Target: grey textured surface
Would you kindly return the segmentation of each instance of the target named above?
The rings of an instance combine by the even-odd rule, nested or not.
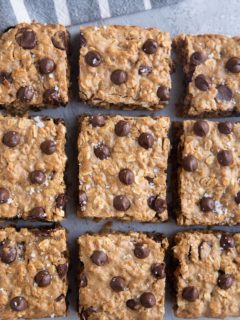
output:
[[[98,232],[107,221],[103,221],[98,223],[88,220],[81,220],[76,217],[76,209],[75,205],[76,193],[78,183],[77,178],[77,153],[76,149],[77,133],[77,119],[80,114],[85,113],[112,113],[131,114],[138,115],[142,114],[151,115],[165,114],[170,115],[172,119],[177,119],[174,113],[174,105],[182,92],[182,77],[179,70],[173,75],[173,86],[172,97],[169,106],[164,110],[160,112],[126,111],[107,111],[81,104],[78,100],[77,83],[78,61],[78,44],[77,37],[79,27],[75,26],[70,28],[73,44],[72,67],[73,75],[72,79],[73,85],[73,100],[66,108],[62,108],[55,110],[45,110],[40,113],[58,117],[64,117],[68,130],[68,141],[66,149],[69,158],[67,177],[69,202],[67,208],[67,219],[62,223],[69,231],[69,239],[71,259],[71,266],[69,275],[70,285],[70,289],[69,300],[70,304],[68,318],[74,320],[79,319],[76,312],[77,298],[77,293],[75,277],[77,265],[77,248],[75,244],[75,240],[79,235],[88,231]],[[172,36],[179,33],[221,33],[234,35],[240,33],[240,25],[239,21],[240,13],[240,2],[236,0],[186,0],[177,4],[150,11],[138,13],[128,16],[109,19],[105,21],[100,21],[97,23],[118,24],[127,24],[158,27],[165,31],[169,31]],[[123,223],[117,222],[113,222],[112,227],[113,230],[127,231],[131,230],[142,231],[153,231],[161,232],[167,235],[171,235],[177,231],[185,229],[177,227],[172,219],[168,223],[160,224]],[[174,302],[171,291],[167,290],[166,313],[165,320],[175,319],[172,309]],[[17,222],[17,226],[33,224]],[[233,232],[240,229],[236,227],[231,229]],[[229,229],[223,227],[217,229]]]

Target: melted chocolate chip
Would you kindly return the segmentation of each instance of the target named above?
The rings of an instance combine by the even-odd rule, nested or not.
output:
[[[111,155],[111,154],[110,150],[106,144],[101,143],[99,144],[98,145],[94,147],[94,152],[95,156],[101,160],[104,160],[110,157]]]
[[[152,71],[152,67],[147,65],[142,65],[144,64],[140,65],[138,71],[139,75],[145,76],[149,75]]]
[[[54,46],[58,49],[63,50],[67,50],[68,48],[68,38],[67,34],[63,31],[57,31],[51,39]]]
[[[207,212],[211,211],[215,208],[215,204],[214,200],[210,197],[203,197],[200,201],[200,207],[203,212]]]
[[[226,121],[228,122],[222,122],[218,124],[218,128],[219,132],[223,134],[228,135],[233,131],[233,123]]]
[[[135,246],[134,251],[134,255],[139,259],[144,259],[148,257],[150,253],[150,249],[144,244],[141,243],[137,243]]]
[[[94,307],[91,306],[85,309],[82,309],[80,316],[80,319],[83,320],[87,320],[92,314],[97,312],[97,309]]]
[[[209,130],[209,126],[207,122],[203,120],[199,120],[194,123],[193,130],[195,134],[196,135],[202,137],[206,136],[208,134]]]
[[[5,188],[1,187],[0,190],[0,204],[2,204],[7,203],[9,198],[10,198],[10,194],[8,190]]]
[[[10,83],[14,82],[13,81],[11,74],[11,73],[3,71],[0,71],[0,84],[6,84],[6,82]]]
[[[32,209],[31,210],[29,214],[29,218],[35,220],[45,220],[47,216],[45,211],[44,208],[40,207],[35,207]]]
[[[233,155],[231,151],[229,150],[222,150],[217,153],[217,159],[220,165],[223,166],[229,166],[233,164]]]
[[[193,53],[192,54],[190,58],[190,63],[195,66],[196,66],[203,63],[206,59],[207,57],[205,53],[203,52],[197,51]]]
[[[39,70],[41,74],[47,74],[51,73],[55,70],[56,66],[54,61],[52,59],[48,58],[44,58],[39,61]]]
[[[240,191],[236,194],[235,198],[235,202],[238,204],[240,204]]]
[[[234,281],[233,276],[231,274],[227,274],[224,273],[220,274],[217,280],[217,283],[220,288],[226,290],[228,289],[233,285]]]
[[[34,170],[36,171],[32,171],[29,175],[29,178],[31,182],[31,183],[36,184],[43,184],[45,182],[46,178],[45,174],[40,170]]]
[[[154,210],[155,210],[157,214],[161,214],[164,210],[165,212],[166,206],[166,202],[165,200],[158,197],[157,197],[154,202]]]
[[[113,84],[114,83],[116,85],[120,85],[126,83],[128,79],[128,74],[124,70],[116,69],[118,70],[114,70],[111,74],[111,77],[110,78]]]
[[[33,99],[34,95],[34,91],[32,87],[33,86],[26,86],[24,87],[20,87],[18,90],[16,95],[18,100],[20,100],[22,102],[29,102]]]
[[[19,296],[12,298],[10,301],[10,306],[12,310],[19,312],[25,310],[26,308],[27,310],[28,304],[25,298],[21,296]]]
[[[52,88],[45,90],[45,92],[43,94],[43,99],[44,103],[51,105],[56,105],[56,106],[60,105],[60,97],[59,90],[56,88]]]
[[[157,91],[157,95],[160,100],[160,101],[165,102],[169,101],[170,99],[170,92],[169,88],[168,88],[164,86],[160,86]]]
[[[143,307],[148,308],[152,308],[156,303],[156,299],[154,295],[150,292],[144,292],[140,297],[140,302]]]
[[[149,39],[145,41],[142,47],[142,49],[145,53],[149,54],[153,54],[157,52],[158,46],[157,42],[151,39]]]
[[[152,134],[147,132],[143,132],[145,133],[141,133],[138,139],[138,142],[140,146],[146,149],[148,149],[152,147],[154,143],[154,138]]]
[[[80,50],[83,46],[84,48],[87,44],[87,42],[86,38],[85,38],[83,33],[81,31],[80,33],[79,38],[80,46]]]
[[[41,287],[46,287],[51,283],[52,279],[52,278],[48,271],[46,270],[43,270],[39,271],[36,275],[34,279],[38,286]]]
[[[106,122],[106,118],[104,116],[100,115],[95,115],[91,117],[90,116],[90,121],[89,121],[93,127],[102,127],[104,126]]]
[[[136,299],[130,299],[126,301],[126,304],[127,308],[131,309],[132,310],[137,310],[137,305],[138,307],[139,303]]]
[[[37,44],[37,38],[36,34],[33,30],[26,28],[22,28],[20,29],[19,29],[15,37],[16,41],[18,44],[20,46],[25,49],[33,49]]]
[[[113,204],[114,208],[118,211],[126,211],[130,208],[131,204],[128,198],[126,197],[128,196],[122,195],[118,195],[120,196],[115,196],[113,200]]]
[[[133,174],[132,170],[125,168],[127,169],[124,169],[120,170],[119,175],[119,179],[123,184],[128,185],[132,185],[130,184],[134,183],[134,172]]]
[[[186,301],[192,302],[196,301],[199,297],[199,292],[197,288],[193,286],[188,286],[190,287],[185,287],[182,292],[182,295],[183,299],[188,300]]]
[[[87,279],[86,274],[83,272],[81,272],[79,278],[79,287],[82,288],[87,287],[88,282]]]
[[[0,258],[3,263],[8,264],[9,264],[15,261],[17,256],[17,251],[15,247],[8,245],[10,244],[6,241],[0,244]]]
[[[68,270],[68,266],[65,262],[64,264],[60,264],[56,266],[56,268],[59,278],[62,279],[66,276]]]
[[[220,241],[220,246],[225,250],[232,248],[236,247],[235,246],[235,243],[234,238],[230,235],[226,234],[222,234]]]
[[[86,54],[85,59],[85,61],[88,65],[92,67],[96,67],[100,65],[102,60],[101,57],[101,55],[96,51],[90,51]]]
[[[10,131],[6,132],[3,136],[2,140],[3,144],[4,144],[10,148],[14,148],[16,146],[20,143],[20,136],[18,132],[14,131]]]
[[[211,82],[211,80],[209,78],[202,74],[198,75],[195,79],[195,86],[201,91],[207,91],[209,89]]]
[[[115,125],[115,134],[120,137],[123,137],[128,135],[131,130],[131,126],[127,121],[121,120]]]
[[[231,101],[232,97],[233,99],[233,94],[231,89],[226,85],[219,85],[217,88],[218,92],[216,98],[217,100],[224,101]]]
[[[236,57],[233,57],[229,59],[226,64],[226,67],[229,72],[236,73],[240,73],[240,58]]]
[[[56,150],[56,145],[55,141],[48,139],[44,141],[43,141],[40,146],[42,152],[47,155],[52,155]]]
[[[197,170],[198,166],[198,162],[196,158],[192,155],[188,155],[183,158],[183,160],[182,165],[184,169],[185,170],[189,172],[193,172]]]
[[[55,201],[56,203],[56,207],[62,209],[65,207],[67,201],[66,196],[63,192],[62,194],[60,194],[56,197]]]
[[[125,282],[125,280],[121,277],[119,276],[115,276],[117,277],[113,277],[110,282],[110,285],[113,291],[118,292],[124,291],[126,287]]]
[[[98,266],[103,266],[108,263],[108,257],[105,252],[104,252],[100,250],[95,250],[91,256],[90,258],[92,262]]]
[[[165,263],[153,263],[151,266],[151,273],[154,277],[158,279],[162,279],[166,277],[165,268]]]

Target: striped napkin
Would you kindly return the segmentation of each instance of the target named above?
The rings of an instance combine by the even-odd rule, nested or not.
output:
[[[67,25],[81,24],[86,22],[98,20],[121,15],[125,15],[136,12],[173,4],[183,0],[0,0],[0,31],[1,31],[20,22],[28,22],[35,20],[44,23],[59,23],[69,26]]]

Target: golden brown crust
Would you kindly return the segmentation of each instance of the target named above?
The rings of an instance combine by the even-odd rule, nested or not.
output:
[[[81,100],[85,101],[94,105],[98,105],[102,107],[109,108],[113,106],[125,109],[134,109],[138,108],[145,109],[161,109],[165,106],[166,102],[161,102],[157,95],[158,86],[163,86],[171,90],[171,77],[170,79],[171,65],[170,53],[171,45],[169,33],[165,33],[155,28],[144,28],[133,26],[114,26],[88,27],[84,27],[80,29],[86,41],[86,45],[81,47],[80,54],[80,66],[79,87]],[[128,74],[128,79],[126,83],[119,85],[114,85],[110,79],[112,72],[118,69],[125,70]],[[97,51],[101,56],[102,62],[96,67],[92,67],[87,64],[85,60],[85,55],[90,51]],[[158,43],[158,48],[156,53],[152,54],[146,54],[142,49],[143,44],[147,39],[152,39]],[[139,75],[139,69],[140,65],[146,65],[152,68],[152,72],[147,75]]]

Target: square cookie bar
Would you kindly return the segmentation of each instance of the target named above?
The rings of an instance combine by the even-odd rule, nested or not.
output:
[[[67,288],[68,288],[66,276],[68,267],[68,257],[65,230],[61,228],[51,229],[28,229],[24,228],[17,230],[11,227],[0,229],[0,320],[19,319],[26,319],[65,316],[67,311],[66,300]]]
[[[78,140],[79,178],[80,183],[79,192],[79,216],[93,218],[115,218],[127,220],[152,221],[163,221],[167,219],[166,190],[166,173],[170,143],[167,137],[170,124],[170,119],[166,117],[142,117],[108,116],[97,115],[93,116],[83,116],[80,120],[80,131]]]
[[[181,60],[186,79],[186,95],[181,112],[185,115],[192,116],[208,115],[212,116],[229,115],[236,113],[240,113],[240,37],[232,37],[221,35],[178,35],[174,40],[174,44]]]
[[[168,246],[168,241],[158,234],[152,236],[144,234],[132,232],[128,234],[119,233],[100,235],[83,235],[78,240],[80,247],[80,251],[79,255],[81,263],[79,282],[80,289],[79,298],[79,310],[81,319],[102,320],[114,319],[129,320],[139,319],[144,320],[163,320],[164,312],[165,280],[165,265],[164,261],[165,251]]]
[[[32,119],[7,117],[0,115],[0,215],[0,219],[7,219],[18,218],[35,220],[56,221],[64,219],[65,191],[64,174],[66,161],[66,157],[64,149],[65,145],[65,137],[66,129],[63,123],[51,119],[36,117]]]
[[[89,27],[81,28],[80,37],[80,72],[79,81],[80,99],[91,104],[107,108],[113,106],[125,109],[162,109],[170,99],[171,80],[170,76],[171,68],[171,60],[170,56],[171,46],[170,35],[155,28],[144,28],[132,26],[125,26],[109,25],[111,26]]]
[[[14,113],[27,111],[31,106],[38,109],[44,106],[51,106],[66,105],[68,101],[69,73],[67,54],[69,35],[65,27],[61,25],[57,25],[34,23],[29,24],[25,23],[21,23],[1,35],[0,40],[0,105],[4,106],[8,111]]]
[[[225,225],[234,225],[240,223],[240,123],[226,122],[219,123],[203,120],[197,121],[184,121],[182,134],[178,152],[179,156],[178,188],[180,201],[180,207],[177,222],[183,225]]]
[[[175,274],[176,281],[177,297],[176,316],[183,318],[211,317],[221,319],[230,316],[240,316],[239,301],[240,271],[240,234],[229,234],[217,232],[197,232],[190,232],[180,233],[175,236],[175,245],[173,249],[174,256],[178,264]]]

